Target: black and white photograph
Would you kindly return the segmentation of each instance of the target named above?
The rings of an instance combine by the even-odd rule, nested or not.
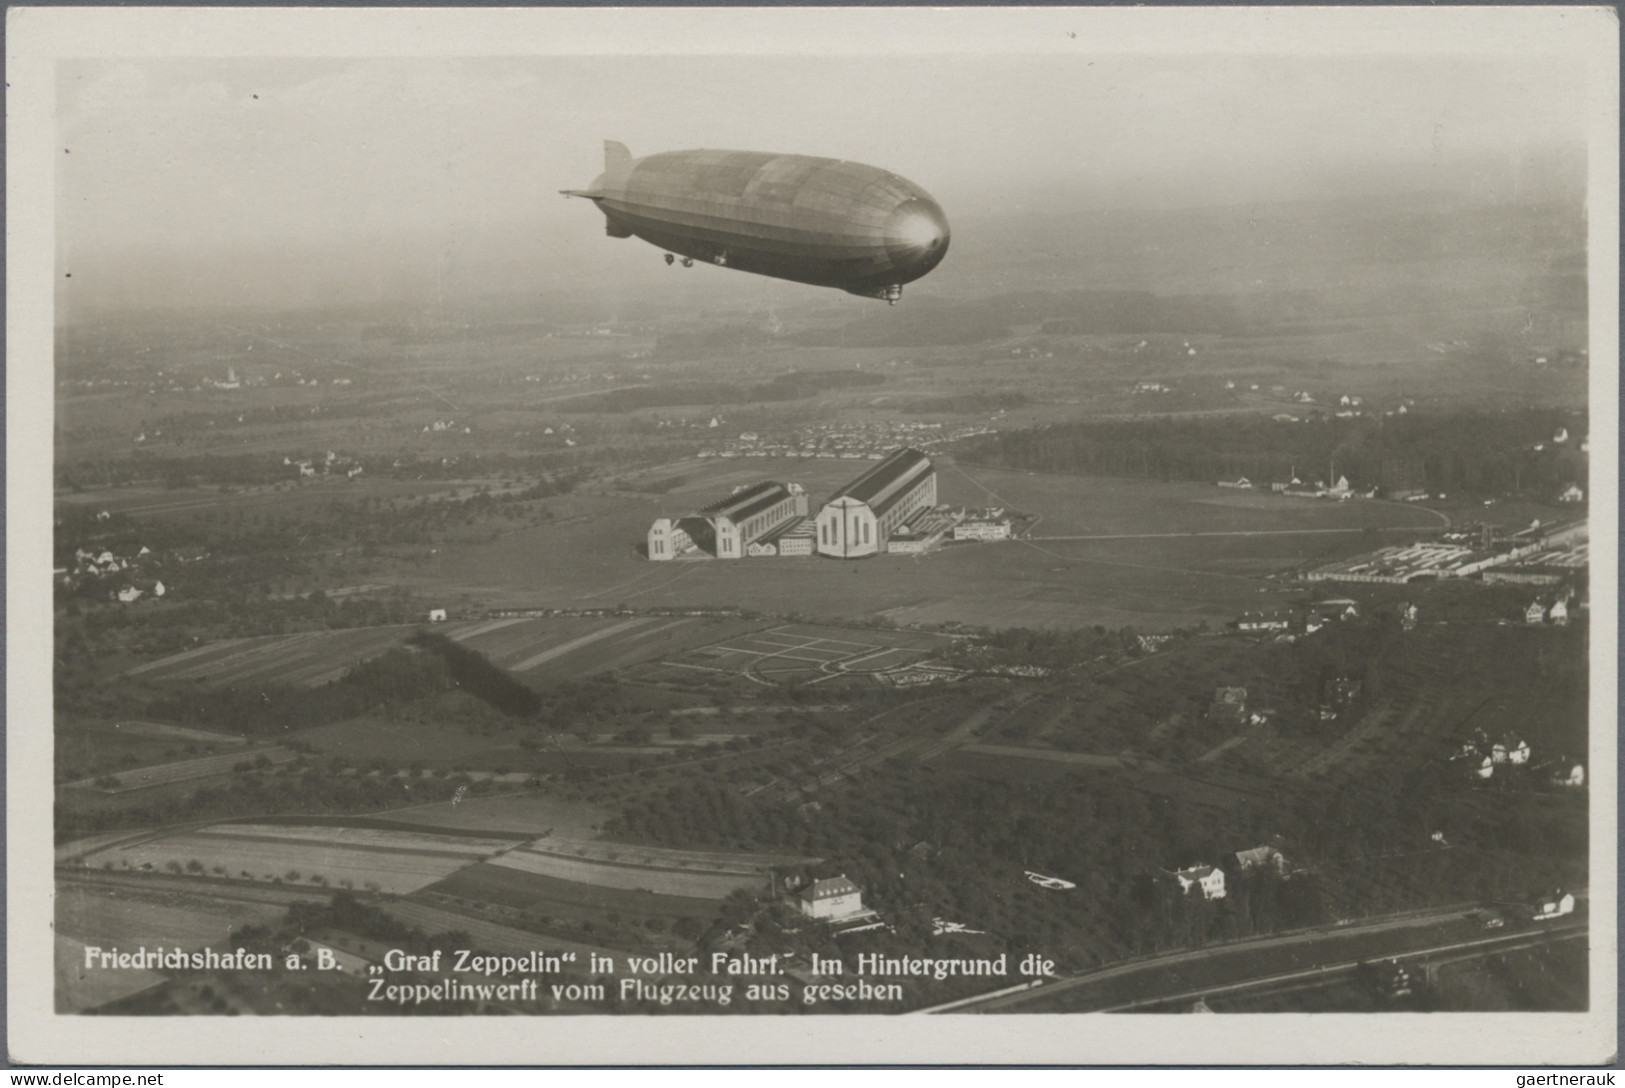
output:
[[[13,1060],[545,1064],[626,1063],[1600,1063],[1615,1053],[1618,23],[1611,8],[9,10],[8,15],[8,986]]]

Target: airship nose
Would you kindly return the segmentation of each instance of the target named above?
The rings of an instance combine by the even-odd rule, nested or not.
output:
[[[949,225],[941,209],[933,200],[916,198],[901,203],[889,216],[884,231],[887,250],[897,268],[909,270],[917,278],[934,267],[946,253],[950,237]]]

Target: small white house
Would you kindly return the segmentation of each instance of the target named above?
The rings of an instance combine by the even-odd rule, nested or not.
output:
[[[1537,920],[1547,920],[1573,913],[1575,901],[1572,893],[1555,891],[1550,894],[1542,897],[1533,904],[1532,919]]]
[[[446,609],[440,608],[429,610],[428,617],[429,623],[444,622],[447,618]]]
[[[818,920],[836,920],[862,913],[861,889],[843,874],[835,878],[815,881],[798,892],[797,905],[803,914]]]
[[[1210,865],[1202,865],[1176,871],[1172,874],[1179,883],[1182,891],[1188,893],[1194,887],[1199,887],[1205,900],[1210,900],[1224,898],[1226,894],[1224,874],[1222,870]]]

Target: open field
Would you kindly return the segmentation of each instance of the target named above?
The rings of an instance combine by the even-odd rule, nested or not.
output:
[[[478,903],[490,903],[517,911],[527,917],[602,922],[609,911],[640,919],[652,916],[710,918],[718,909],[717,899],[659,894],[651,891],[582,883],[487,863],[480,863],[457,872],[423,890],[425,894],[435,894]]]
[[[529,680],[559,677],[578,677],[625,667],[656,656],[680,652],[687,647],[759,627],[761,623],[713,617],[591,617],[559,616],[533,619],[485,621],[447,633],[452,638],[486,655],[495,663]]]
[[[574,951],[583,959],[589,954],[609,955],[616,954],[613,949],[559,938],[501,924],[411,899],[390,899],[378,904],[386,913],[432,937],[444,933],[460,932],[468,935],[468,947],[476,950],[500,954],[524,954],[543,947],[548,953]]]
[[[565,881],[598,887],[701,899],[722,899],[736,890],[761,890],[767,883],[765,875],[690,872],[616,862],[598,862],[533,851],[523,847],[490,859],[490,864]]]
[[[126,775],[134,768],[182,761],[190,757],[236,753],[238,759],[246,757],[243,737],[151,722],[117,721],[93,714],[57,713],[53,738],[55,758],[53,772],[59,783],[99,778],[107,774]]]
[[[282,484],[233,488],[201,487],[188,488],[132,487],[57,493],[55,500],[68,505],[155,518],[183,518],[216,511],[274,512],[278,516],[305,517],[334,502],[354,502],[365,499],[386,500],[471,494],[486,481],[475,482],[451,480],[399,480],[373,476],[354,479],[292,479]]]
[[[78,1011],[134,994],[163,982],[165,975],[148,970],[86,970],[84,952],[86,946],[128,949],[142,947],[193,950],[224,941],[232,931],[244,925],[269,923],[282,914],[281,906],[230,901],[173,888],[139,888],[58,879],[54,904],[57,1008],[61,1011]]]
[[[145,888],[78,881],[71,879],[58,880],[54,904],[56,932],[102,947],[166,947],[198,948],[225,939],[232,930],[246,924],[268,922],[283,913],[280,904],[253,903],[213,896],[205,889],[185,889],[163,886]]]
[[[234,767],[246,761],[256,761],[263,758],[273,765],[291,762],[297,758],[297,754],[286,748],[272,746],[205,757],[120,771],[112,776],[117,782],[103,786],[98,779],[87,779],[65,784],[72,787],[95,788],[107,793],[123,793],[231,773]]]
[[[417,628],[405,625],[303,633],[213,643],[131,669],[128,677],[155,680],[188,680],[219,685],[259,682],[314,687],[339,678],[353,665],[402,643]]]
[[[142,721],[123,721],[114,724],[113,728],[133,735],[210,744],[241,745],[246,743],[246,738],[232,735],[162,723]]]
[[[804,864],[818,860],[797,855],[756,852],[684,850],[592,839],[577,839],[550,835],[526,844],[526,851],[633,866],[728,874],[758,876],[771,867]]]
[[[432,630],[481,653],[500,666],[529,680],[592,675],[757,627],[759,623],[710,617],[609,617],[555,616],[471,621],[436,625]],[[184,680],[219,685],[259,682],[311,687],[337,680],[356,664],[403,644],[422,627],[397,625],[220,641],[134,667],[125,674],[132,678],[163,681]]]
[[[405,825],[472,831],[502,832],[521,831],[535,836],[562,835],[578,841],[595,835],[598,825],[613,813],[588,802],[557,799],[540,793],[528,792],[520,794],[491,797],[472,797],[455,804],[445,802],[391,812],[390,818]]]
[[[224,824],[111,847],[88,855],[83,863],[90,868],[130,869],[187,867],[195,860],[205,872],[232,879],[325,882],[404,895],[512,844],[509,840],[478,840],[416,832],[295,825],[269,826]]]
[[[1039,473],[939,462],[939,477],[945,487],[958,476],[960,488],[972,488],[983,497],[975,501],[1042,516],[1030,533],[1033,537],[1139,535],[1178,533],[1320,531],[1334,529],[1410,528],[1425,530],[1443,528],[1449,519],[1419,506],[1367,500],[1337,501],[1281,495],[1266,491],[1219,488],[1215,484]]]
[[[432,854],[488,856],[516,844],[516,839],[507,837],[477,838],[464,835],[443,835],[430,832],[372,826],[317,824],[270,825],[249,823],[226,823],[204,828],[200,834],[238,840],[313,844],[367,848],[387,852],[419,852]]]
[[[806,483],[813,501],[857,473],[868,462],[762,458],[745,465],[713,461],[683,472],[684,485],[665,495],[578,493],[556,500],[556,520],[489,541],[447,546],[430,572],[404,565],[378,577],[441,593],[465,593],[494,605],[693,607],[726,605],[831,618],[886,616],[900,622],[1066,627],[1100,624],[1155,630],[1229,619],[1255,604],[1259,578],[1310,562],[1319,562],[1441,527],[1444,517],[1419,507],[1367,501],[1342,503],[1221,490],[1213,485],[1032,474],[939,463],[939,500],[952,505],[1001,505],[1039,517],[1034,536],[1103,538],[951,546],[928,556],[885,556],[850,563],[810,557],[649,563],[636,552],[654,516],[684,511],[750,480],[775,479]],[[1217,530],[1249,535],[1210,537],[1183,534]]]

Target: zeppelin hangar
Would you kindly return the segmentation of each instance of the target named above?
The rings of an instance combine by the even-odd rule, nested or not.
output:
[[[834,494],[811,516],[805,490],[793,483],[764,482],[739,488],[734,493],[687,516],[656,518],[648,533],[648,558],[657,561],[704,554],[726,559],[762,556],[818,555],[848,560],[894,551],[917,551],[920,538],[918,525],[937,505],[936,471],[928,457],[917,449],[897,449]]]

